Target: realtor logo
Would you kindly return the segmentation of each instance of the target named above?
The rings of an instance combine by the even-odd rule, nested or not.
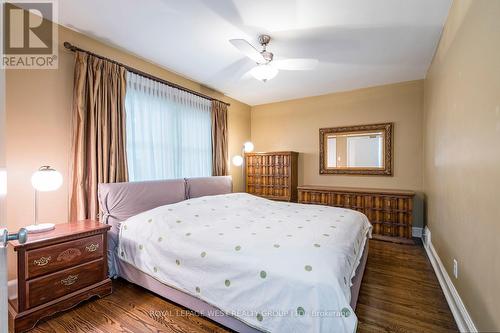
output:
[[[21,1],[12,2],[5,2],[2,9],[3,13],[3,32],[2,36],[3,42],[2,67],[12,69],[56,69],[58,64],[57,49],[57,24],[53,24],[56,12],[55,8],[56,4],[52,1]]]

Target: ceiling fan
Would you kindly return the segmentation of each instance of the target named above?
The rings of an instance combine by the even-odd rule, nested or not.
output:
[[[279,70],[311,70],[315,68],[318,62],[318,59],[302,58],[298,58],[280,59],[274,60],[274,53],[267,51],[267,46],[272,38],[268,35],[260,35],[258,39],[263,51],[259,51],[246,40],[244,39],[232,39],[228,41],[245,55],[249,58],[256,62],[257,66],[251,69],[248,73],[252,75],[255,78],[264,82],[273,78],[278,74]]]

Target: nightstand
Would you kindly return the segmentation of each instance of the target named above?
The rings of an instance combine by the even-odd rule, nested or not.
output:
[[[13,241],[8,244],[17,254],[17,285],[14,289],[18,292],[9,296],[9,325],[12,331],[17,333],[33,328],[40,319],[68,309],[94,296],[104,297],[112,292],[112,285],[107,273],[107,232],[111,226],[90,220],[78,222],[57,224],[53,230],[37,234],[29,234],[27,242],[23,244]]]

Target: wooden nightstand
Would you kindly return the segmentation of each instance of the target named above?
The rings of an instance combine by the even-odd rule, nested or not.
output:
[[[54,230],[37,234],[29,234],[27,243],[23,244],[13,241],[8,244],[17,252],[17,295],[9,295],[9,327],[14,332],[20,332],[33,328],[40,319],[68,309],[93,296],[103,297],[112,293],[112,285],[107,273],[107,232],[111,227],[93,220],[86,220],[80,222],[57,224]]]

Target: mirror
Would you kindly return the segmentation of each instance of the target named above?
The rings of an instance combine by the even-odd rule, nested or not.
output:
[[[345,127],[327,128],[320,129],[320,174],[347,174],[370,175],[392,175],[392,123],[386,123],[382,124],[377,124]]]

